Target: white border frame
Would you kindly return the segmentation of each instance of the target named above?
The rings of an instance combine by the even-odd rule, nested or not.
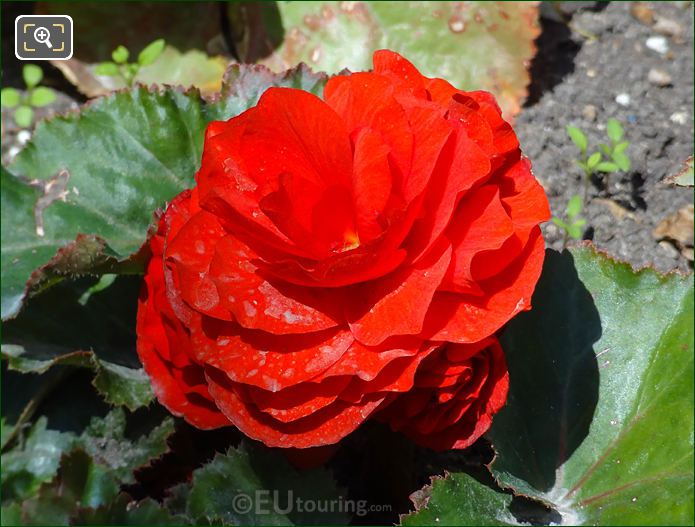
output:
[[[74,33],[75,29],[73,19],[68,15],[20,15],[15,18],[15,33],[14,38],[15,56],[18,60],[23,61],[44,60],[48,61],[55,60],[68,60],[72,58],[74,51]],[[70,36],[70,56],[58,58],[54,56],[44,57],[39,57],[23,58],[18,55],[18,24],[20,19],[41,17],[44,18],[48,16],[59,17],[69,20],[71,29]]]

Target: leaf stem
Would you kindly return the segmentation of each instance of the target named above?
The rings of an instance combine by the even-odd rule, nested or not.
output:
[[[3,453],[7,451],[24,427],[30,420],[45,398],[63,381],[75,371],[71,368],[63,367],[52,376],[33,396],[24,407],[17,420],[12,431],[3,445],[1,450]]]

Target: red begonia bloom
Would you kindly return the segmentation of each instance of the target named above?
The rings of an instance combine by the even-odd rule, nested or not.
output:
[[[231,425],[270,446],[305,448],[336,443],[373,415],[427,446],[439,449],[466,447],[488,429],[492,417],[505,402],[508,383],[505,361],[494,333],[519,311],[527,309],[543,263],[544,245],[538,224],[549,217],[547,198],[520,152],[518,140],[490,93],[459,91],[443,80],[423,77],[408,61],[391,51],[376,52],[373,71],[333,77],[326,84],[322,99],[297,89],[269,88],[254,107],[228,121],[209,124],[196,187],[175,197],[160,220],[138,309],[138,351],[161,403],[200,429]]]

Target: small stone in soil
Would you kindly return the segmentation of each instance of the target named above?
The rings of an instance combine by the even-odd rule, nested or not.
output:
[[[660,54],[665,54],[669,51],[669,47],[668,42],[665,37],[661,36],[652,36],[647,39],[645,43],[646,47]]]
[[[648,80],[651,84],[662,87],[670,85],[672,82],[672,77],[668,73],[663,70],[653,68],[648,71]]]
[[[683,32],[682,26],[675,21],[660,16],[657,19],[653,29],[660,34],[678,39],[682,36]]]
[[[621,93],[616,96],[615,101],[617,103],[622,106],[626,106],[625,107],[629,106],[631,99],[630,95],[626,93]]]
[[[654,11],[648,6],[640,2],[635,2],[630,10],[632,15],[643,24],[649,26],[654,24],[655,20]]]
[[[675,112],[668,118],[673,122],[677,124],[682,125],[683,125],[687,124],[688,116],[689,115],[685,112],[681,111],[677,112]]]
[[[583,117],[587,120],[591,122],[595,121],[597,114],[597,110],[595,106],[593,105],[587,105],[583,107],[582,113]]]

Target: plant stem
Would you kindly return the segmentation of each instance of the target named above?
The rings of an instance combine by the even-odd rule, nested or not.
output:
[[[74,369],[63,367],[37,391],[37,393],[30,399],[21,412],[13,429],[2,448],[2,452],[6,451],[8,446],[10,446],[33,415],[45,398],[65,379],[74,372]]]

